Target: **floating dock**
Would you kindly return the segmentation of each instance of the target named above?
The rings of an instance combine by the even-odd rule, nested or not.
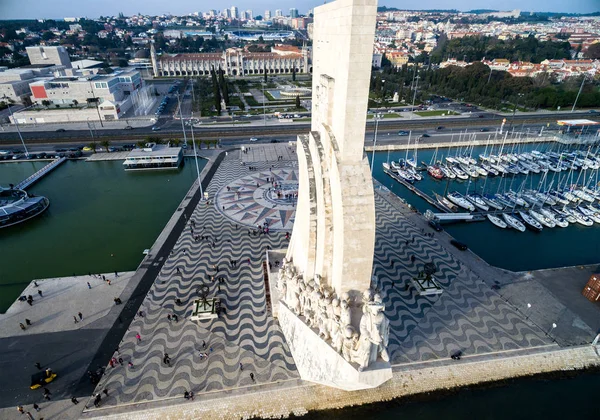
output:
[[[38,171],[16,185],[15,188],[25,190],[39,180],[49,173],[61,164],[66,160],[66,157],[63,157],[56,159],[51,162]]]

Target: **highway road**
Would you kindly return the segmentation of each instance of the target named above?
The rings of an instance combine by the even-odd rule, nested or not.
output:
[[[160,127],[160,131],[152,131],[152,127],[138,127],[132,130],[118,129],[101,129],[97,126],[93,134],[90,129],[67,129],[63,132],[47,131],[36,128],[22,127],[21,131],[26,144],[75,144],[80,145],[87,144],[93,140],[97,141],[110,140],[112,144],[134,143],[149,136],[158,136],[162,138],[182,138],[181,121],[174,119],[172,115],[160,117],[154,126]],[[453,117],[381,120],[378,127],[380,141],[384,142],[386,137],[398,139],[398,131],[412,131],[412,135],[433,134],[443,134],[467,130],[476,131],[487,128],[492,133],[498,129],[504,116],[484,112],[482,117]],[[236,125],[218,123],[209,123],[205,121],[202,125],[197,125],[194,130],[199,139],[222,139],[234,143],[241,141],[247,141],[252,137],[269,140],[273,139],[284,140],[306,132],[310,129],[310,123],[276,123],[275,119],[270,120],[268,125],[264,126],[261,117],[245,118],[251,123]],[[585,118],[600,121],[600,115],[586,112],[566,113],[547,113],[520,115],[513,117],[507,117],[506,129],[510,130],[512,120],[514,129],[524,132],[528,129],[538,131],[549,123],[552,128],[557,119],[566,119]],[[20,145],[20,141],[16,132],[0,132],[0,148],[4,149]],[[374,135],[375,123],[371,119],[367,123],[367,140]],[[173,112],[177,101],[171,101],[168,110]]]

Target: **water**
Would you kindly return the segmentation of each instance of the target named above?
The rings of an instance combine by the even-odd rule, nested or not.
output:
[[[434,394],[414,401],[399,399],[388,402],[331,411],[310,413],[304,418],[308,420],[325,419],[367,419],[380,420],[403,419],[434,420],[462,420],[467,419],[488,420],[523,419],[530,420],[575,419],[582,420],[598,418],[597,408],[593,406],[600,384],[600,372],[588,372],[566,379],[535,379],[529,378],[513,380],[499,386],[483,388],[464,388],[446,395]]]
[[[590,227],[585,227],[577,224],[564,228],[545,229],[539,233],[528,231],[521,233],[513,229],[499,229],[486,220],[482,222],[460,223],[445,226],[448,232],[457,239],[465,243],[482,258],[492,265],[515,271],[522,271],[546,268],[599,263],[600,259],[600,227],[597,223]],[[428,209],[439,212],[425,201],[408,190],[383,172],[382,163],[387,161],[388,157],[387,151],[375,153],[374,177],[384,185],[422,212]],[[470,192],[481,192],[485,183],[485,191],[495,193],[501,180],[503,188],[510,185],[512,176],[504,178],[498,177],[480,178],[473,182],[456,180],[449,183],[448,191],[456,190],[464,194],[468,187]],[[447,180],[438,181],[432,178],[426,172],[422,172],[423,180],[414,182],[416,186],[424,192],[431,195],[433,190],[442,195],[447,185]],[[520,175],[515,176],[512,187],[516,191],[525,180],[526,186],[536,188],[543,174],[535,174],[527,177]],[[418,150],[418,161],[429,162],[436,150]],[[406,157],[406,151],[391,152],[388,159],[393,162]],[[526,145],[523,150],[537,149],[542,151],[550,145]],[[486,147],[476,147],[473,154],[474,158],[483,152]],[[546,186],[553,181],[554,172],[548,172]],[[448,155],[448,149],[440,149],[437,156]],[[573,178],[576,182],[579,172],[575,172]],[[558,182],[557,177],[554,181],[554,188]],[[566,172],[559,174],[564,177]],[[372,155],[368,153],[369,161]]]
[[[121,161],[93,162],[67,161],[28,190],[32,193],[48,197],[51,203],[49,209],[40,216],[22,224],[0,230],[0,311],[4,312],[18,296],[26,284],[35,279],[92,273],[135,270],[143,256],[142,251],[151,246],[197,176],[195,165],[190,159],[179,171],[158,171],[124,172]],[[18,182],[42,167],[47,162],[0,163],[0,186]],[[200,160],[200,165],[204,166],[206,161]]]

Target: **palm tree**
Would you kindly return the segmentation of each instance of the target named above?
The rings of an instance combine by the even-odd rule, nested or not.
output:
[[[177,147],[181,144],[181,140],[179,139],[175,139],[171,140],[172,145],[176,147]]]
[[[104,140],[100,142],[101,146],[105,148],[108,153],[109,151],[110,141],[108,140]]]
[[[138,142],[137,140],[136,146],[141,149],[143,149],[145,146],[147,142],[146,140],[139,140]]]
[[[93,153],[95,153],[97,148],[97,144],[96,142],[92,142],[88,144],[88,146],[91,150],[92,148]]]

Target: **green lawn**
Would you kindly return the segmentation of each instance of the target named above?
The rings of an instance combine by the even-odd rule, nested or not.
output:
[[[402,115],[401,115],[397,113],[384,113],[383,115],[383,119],[394,118],[402,118]],[[369,120],[374,118],[374,114],[368,114],[367,117],[368,121]]]
[[[461,115],[457,113],[452,111],[444,110],[435,110],[433,111],[422,111],[414,112],[415,114],[423,117],[432,116],[456,115]]]
[[[310,122],[311,120],[311,118],[301,118],[297,119],[294,119],[294,122]]]

